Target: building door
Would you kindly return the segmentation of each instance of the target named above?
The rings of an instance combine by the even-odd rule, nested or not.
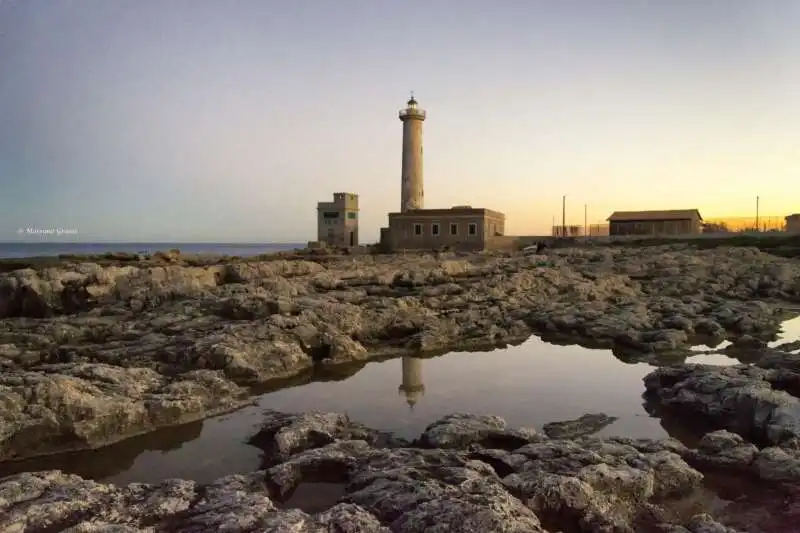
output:
[[[334,232],[333,228],[329,228],[328,230],[327,239],[328,244],[332,245],[335,244],[334,239]]]
[[[350,245],[351,247],[355,246],[355,235],[354,231],[350,231],[349,233],[350,241]]]

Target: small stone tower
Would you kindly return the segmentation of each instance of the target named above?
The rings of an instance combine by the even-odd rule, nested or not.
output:
[[[338,192],[333,194],[333,202],[318,202],[317,206],[318,216],[318,234],[317,241],[326,243],[331,246],[354,247],[359,245],[358,194],[343,192]]]
[[[400,394],[405,396],[407,403],[412,410],[422,395],[424,396],[425,388],[422,382],[422,359],[408,356],[402,356],[402,384],[397,388]]]
[[[418,107],[418,103],[412,93],[406,108],[399,111],[399,117],[403,124],[402,166],[401,191],[401,212],[424,208],[423,163],[423,155],[422,126],[426,116],[426,112]]]

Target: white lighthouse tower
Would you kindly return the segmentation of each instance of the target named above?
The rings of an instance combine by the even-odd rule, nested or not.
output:
[[[406,108],[399,111],[399,117],[403,124],[402,165],[401,192],[401,204],[400,213],[424,208],[423,163],[423,123],[426,117],[426,112],[420,108],[412,93]]]

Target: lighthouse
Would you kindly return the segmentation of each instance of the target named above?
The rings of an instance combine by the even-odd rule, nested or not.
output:
[[[388,226],[381,229],[380,245],[382,250],[392,252],[417,250],[426,251],[447,249],[454,250],[486,250],[506,247],[515,241],[505,238],[505,214],[485,208],[477,208],[467,205],[461,205],[448,208],[426,208],[424,200],[423,161],[423,124],[427,114],[419,105],[412,92],[405,108],[399,111],[399,118],[403,124],[401,185],[401,203],[399,212],[388,213]],[[409,372],[413,371],[413,363],[408,362]],[[417,401],[413,397],[410,402]]]
[[[401,188],[401,213],[424,208],[423,163],[423,123],[426,117],[426,111],[420,108],[412,93],[405,109],[399,110],[399,118],[403,124],[402,163]]]

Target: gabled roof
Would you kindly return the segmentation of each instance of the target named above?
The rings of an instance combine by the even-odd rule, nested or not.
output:
[[[684,209],[682,210],[641,211],[615,211],[608,217],[607,221],[643,221],[666,220],[684,220],[696,218],[703,221],[698,209]]]

